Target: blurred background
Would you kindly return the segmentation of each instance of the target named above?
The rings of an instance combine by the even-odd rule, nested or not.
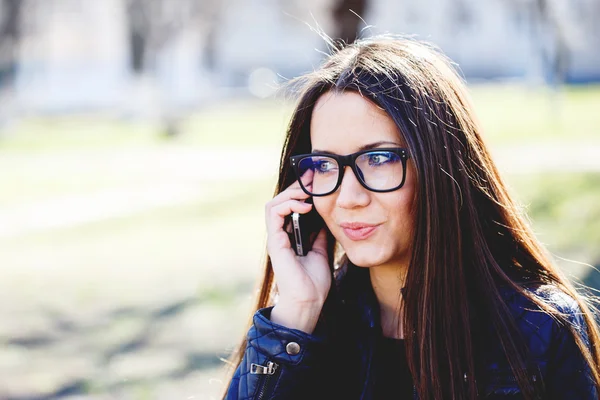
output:
[[[328,49],[318,32],[346,41],[381,33],[407,34],[435,43],[457,63],[471,90],[476,110],[500,167],[539,236],[572,281],[600,288],[599,275],[594,269],[600,262],[600,0],[425,0],[418,2],[403,0],[0,0],[0,399],[212,399],[222,392],[223,359],[244,333],[256,281],[264,259],[265,237],[262,209],[274,191],[280,148],[293,100],[276,92],[280,84],[319,65]]]

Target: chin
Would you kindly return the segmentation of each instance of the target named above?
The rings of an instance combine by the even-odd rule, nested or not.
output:
[[[370,246],[360,246],[364,248],[354,248],[345,250],[346,255],[351,262],[357,266],[364,267],[373,267],[384,264],[391,258],[384,249],[378,248],[374,248]]]

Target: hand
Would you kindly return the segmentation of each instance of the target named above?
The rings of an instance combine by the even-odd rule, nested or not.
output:
[[[284,218],[293,212],[304,214],[311,210],[312,204],[304,202],[309,196],[302,191],[298,182],[296,181],[266,204],[265,213],[267,232],[267,250],[270,257],[278,289],[279,299],[271,315],[272,321],[289,327],[303,330],[309,333],[313,329],[330,287],[332,278],[327,257],[326,229],[324,228],[319,232],[311,249],[306,256],[297,256],[293,250],[287,233],[284,229]],[[304,182],[311,182],[313,173],[310,169],[302,178]]]

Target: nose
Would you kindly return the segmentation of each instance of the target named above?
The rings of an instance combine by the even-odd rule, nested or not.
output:
[[[341,208],[350,209],[358,207],[363,207],[369,204],[370,200],[370,194],[368,190],[362,186],[353,172],[350,166],[345,166],[344,175],[341,183],[338,189],[336,203]]]

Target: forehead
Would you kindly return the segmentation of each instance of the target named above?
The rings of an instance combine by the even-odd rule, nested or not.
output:
[[[387,113],[371,101],[363,97],[358,92],[348,91],[340,93],[327,92],[320,97],[314,107],[310,124],[310,132],[313,151],[317,149],[342,154],[348,154],[356,151],[360,148],[371,143],[383,141],[402,145],[401,135],[396,125]]]

